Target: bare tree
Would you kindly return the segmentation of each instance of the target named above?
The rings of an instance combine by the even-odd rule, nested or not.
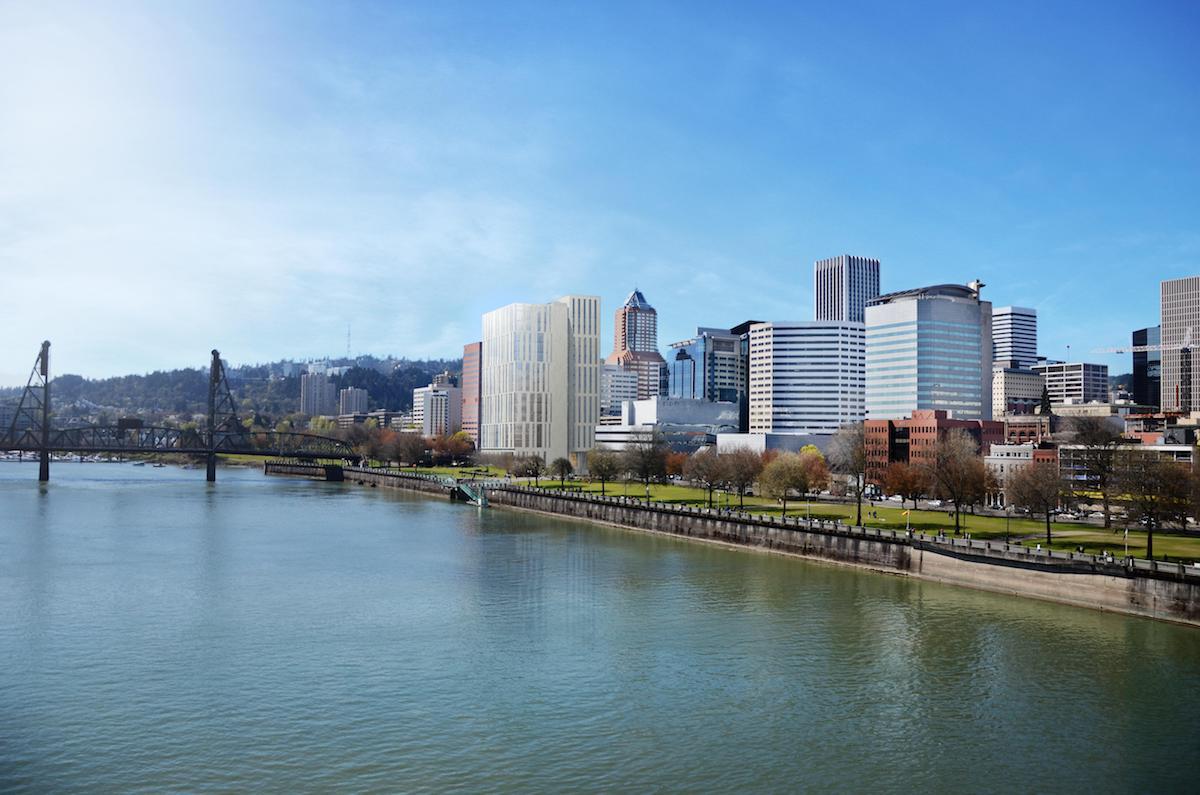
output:
[[[694,453],[687,461],[684,468],[684,475],[691,481],[698,484],[706,490],[707,494],[708,508],[713,506],[713,491],[727,480],[727,468],[725,460],[719,456],[714,448],[708,447]]]
[[[1115,469],[1118,448],[1121,443],[1121,434],[1106,417],[1076,417],[1071,419],[1069,432],[1072,442],[1083,447],[1083,459],[1084,491],[1089,494],[1100,494],[1105,528],[1111,527],[1111,516],[1110,503],[1116,483]]]
[[[897,494],[906,499],[911,499],[915,510],[917,506],[917,500],[929,491],[930,485],[929,473],[924,468],[903,462],[895,462],[888,467],[884,474],[883,479],[884,488],[888,493]]]
[[[1187,465],[1160,459],[1153,452],[1132,451],[1126,456],[1122,456],[1118,469],[1119,475],[1117,482],[1127,501],[1127,512],[1130,519],[1144,525],[1147,533],[1147,558],[1153,558],[1153,536],[1155,531],[1171,521],[1177,521],[1184,528],[1189,510],[1194,477]]]
[[[1032,514],[1041,514],[1045,517],[1046,541],[1048,546],[1052,539],[1051,529],[1052,517],[1064,499],[1070,496],[1069,484],[1061,477],[1057,464],[1050,462],[1031,462],[1011,471],[1006,477],[1005,492],[1009,501],[1015,505],[1026,509]]]
[[[740,447],[725,455],[727,482],[739,495],[739,507],[744,507],[744,496],[757,479],[763,468],[762,458],[759,454],[747,447]]]
[[[978,499],[977,495],[982,494],[985,486],[985,470],[974,438],[965,430],[956,428],[950,430],[935,443],[932,460],[927,466],[930,479],[940,497],[954,504],[955,535],[961,534],[961,506]]]
[[[514,460],[513,465],[513,472],[519,477],[532,477],[535,481],[535,488],[540,487],[540,477],[545,471],[545,463],[541,457],[537,455],[529,455]]]
[[[647,502],[649,499],[649,487],[651,482],[662,481],[666,476],[666,463],[669,450],[661,434],[655,431],[641,435],[629,442],[624,452],[625,469],[644,485]]]
[[[621,471],[621,463],[617,455],[612,450],[601,448],[595,448],[588,455],[588,464],[592,477],[600,480],[602,487],[602,496],[606,494],[606,483],[616,477]]]
[[[560,488],[565,488],[565,478],[573,473],[573,466],[567,458],[559,457],[554,460],[551,464],[550,469],[552,473],[560,478]]]
[[[848,486],[856,498],[857,512],[856,525],[862,526],[862,500],[866,485],[866,472],[867,460],[864,427],[862,422],[842,426],[832,437],[828,449],[828,458],[831,471],[849,478]]]
[[[428,448],[426,440],[419,434],[403,432],[397,434],[394,443],[394,448],[389,457],[393,458],[402,464],[410,464],[414,465],[420,462],[424,457]]]

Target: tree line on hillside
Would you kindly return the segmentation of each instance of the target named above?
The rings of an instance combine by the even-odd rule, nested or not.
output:
[[[207,410],[208,370],[186,368],[182,369],[99,379],[86,379],[78,375],[66,374],[55,377],[51,383],[52,400],[57,414],[66,417],[106,411],[118,415],[160,416],[204,414]],[[412,389],[428,385],[433,376],[446,370],[456,374],[461,368],[461,360],[404,360],[387,374],[365,367],[355,367],[331,379],[337,389],[356,387],[367,389],[370,396],[369,408],[400,412],[412,409]],[[268,364],[228,369],[230,386],[241,412],[247,416],[258,415],[280,417],[299,412],[300,377],[271,378]],[[12,402],[20,397],[22,388],[0,389],[0,399]]]

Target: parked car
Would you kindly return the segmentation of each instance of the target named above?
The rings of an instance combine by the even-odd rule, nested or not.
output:
[[[893,502],[903,502],[905,498],[901,495],[893,495],[888,497],[887,496],[887,500]]]
[[[928,501],[927,506],[931,508],[939,508],[943,506],[943,501],[936,499]]]
[[[1099,511],[1089,513],[1089,517],[1093,519],[1104,519],[1104,513]]]

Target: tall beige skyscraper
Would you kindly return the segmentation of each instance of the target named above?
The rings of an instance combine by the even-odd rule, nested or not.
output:
[[[540,456],[548,463],[561,456],[570,459],[578,471],[586,471],[586,452],[593,447],[595,427],[599,420],[599,297],[570,295],[545,304],[516,303],[484,314],[480,375],[481,381],[479,448],[484,452]]]
[[[1200,408],[1200,373],[1195,365],[1193,350],[1200,338],[1200,276],[1161,281],[1161,406],[1164,411],[1191,411]]]
[[[613,352],[605,359],[606,364],[619,366],[638,375],[638,399],[647,399],[659,395],[666,365],[657,347],[657,313],[639,290],[635,289],[615,314]]]

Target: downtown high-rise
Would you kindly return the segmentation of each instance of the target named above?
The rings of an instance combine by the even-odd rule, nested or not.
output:
[[[848,255],[840,255],[826,260],[819,260],[814,263],[814,320],[864,323],[864,314],[867,303],[880,294],[880,260]]]
[[[606,364],[619,366],[638,375],[638,399],[647,399],[663,393],[662,384],[666,374],[666,364],[657,347],[657,312],[648,302],[640,290],[634,289],[614,315],[614,344],[612,353],[605,359]]]
[[[1161,408],[1165,411],[1190,412],[1200,406],[1200,373],[1194,364],[1193,349],[1196,339],[1200,334],[1200,276],[1161,281]]]
[[[995,308],[992,315],[992,356],[995,366],[1001,366],[1024,370],[1029,370],[1038,362],[1037,353],[1037,309],[1012,306]]]
[[[955,419],[992,419],[992,306],[980,298],[981,282],[968,285],[945,284],[890,293],[871,300],[866,309],[866,407],[868,419],[896,419],[911,416],[914,410],[945,410]]]

